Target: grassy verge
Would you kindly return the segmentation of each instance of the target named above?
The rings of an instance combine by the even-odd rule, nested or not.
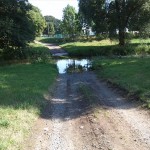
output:
[[[99,41],[87,42],[74,42],[62,44],[59,45],[68,52],[70,56],[75,57],[89,57],[94,56],[103,55],[104,52],[105,54],[109,55],[109,47],[113,46],[115,45],[114,41],[112,44],[109,40],[104,40],[100,42]],[[99,50],[102,49],[104,50]],[[107,44],[107,48],[106,46]]]
[[[21,144],[24,140],[30,130],[29,130],[34,120],[38,119],[37,118],[40,114],[42,109],[46,103],[46,99],[44,98],[44,94],[48,94],[48,89],[54,82],[57,75],[57,70],[55,65],[50,63],[37,63],[35,64],[21,64],[6,66],[1,66],[0,69],[0,134],[0,150],[17,150],[21,149]]]
[[[150,44],[149,46],[150,41],[149,39],[142,41],[138,39],[134,39],[130,41],[132,42],[128,44],[124,47],[122,47],[118,46],[118,43],[113,41],[107,40],[96,41],[88,42],[76,42],[60,44],[60,46],[68,52],[70,56],[75,57],[83,57],[100,56],[108,56],[119,55],[123,56],[128,55],[133,55],[137,54],[139,55],[150,54]]]
[[[45,63],[47,62],[51,59],[51,55],[49,49],[46,47],[40,44],[34,43],[30,43],[26,50],[26,57],[29,61],[34,63],[39,62]]]
[[[122,87],[126,89],[131,93],[129,94],[135,94],[140,97],[140,99],[144,101],[149,108],[150,108],[150,58],[131,58],[113,59],[102,59],[98,58],[100,59],[95,59],[93,62],[93,66],[96,70],[97,73],[99,77],[102,77],[112,82],[117,84]]]
[[[56,44],[64,42],[64,39],[62,38],[55,38],[41,37],[37,37],[36,40],[41,42],[44,43],[55,43]]]
[[[10,64],[19,63],[31,62],[33,63],[40,62],[45,63],[49,61],[50,58],[51,60],[51,56],[48,48],[43,46],[43,45],[35,43],[30,43],[27,47],[14,52],[14,53],[10,51],[7,52],[11,53],[11,57],[9,59],[9,54],[7,55],[7,59],[4,58],[4,57],[0,59],[0,65]]]

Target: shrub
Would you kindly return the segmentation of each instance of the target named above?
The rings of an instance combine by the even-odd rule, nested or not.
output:
[[[144,45],[140,45],[135,48],[135,52],[137,55],[141,55],[150,54],[150,46],[146,44],[142,44]]]
[[[26,57],[26,49],[24,48],[8,48],[4,50],[3,50],[1,54],[1,57],[5,60],[12,60],[17,59],[17,60],[21,59],[25,59]]]
[[[37,63],[37,62],[40,63],[38,62],[44,63],[48,62],[50,57],[51,57],[50,53],[48,48],[42,46],[37,44],[38,45],[31,44],[27,49],[26,54],[28,59],[32,61],[30,62]]]

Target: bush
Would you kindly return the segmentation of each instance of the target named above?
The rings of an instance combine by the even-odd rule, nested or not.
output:
[[[55,43],[55,44],[67,42],[73,42],[77,39],[67,38],[37,38],[37,40],[43,43]]]
[[[146,44],[142,44],[144,45],[140,45],[135,48],[135,53],[138,55],[143,55],[150,54],[150,46]]]
[[[3,50],[1,54],[1,57],[5,60],[12,60],[16,59],[17,60],[22,59],[26,59],[26,52],[25,48],[15,48],[17,49],[13,48],[9,48],[4,50]]]
[[[112,47],[112,53],[113,55],[117,55],[124,56],[134,54],[134,47],[130,45],[127,45],[123,47],[124,46],[115,45],[117,46]]]
[[[24,48],[12,49],[8,49],[1,51],[0,52],[0,58],[1,58],[0,60],[6,62],[4,61],[9,61],[9,60],[13,61],[14,60],[18,61],[23,60],[30,60],[30,61],[35,63],[36,62],[40,62],[44,63],[49,61],[49,59],[51,56],[48,48],[47,48],[43,46],[38,44],[33,43]]]
[[[29,59],[31,62],[36,63],[38,62],[39,64],[39,62],[44,63],[48,62],[50,57],[51,57],[50,53],[48,48],[45,47],[38,44],[30,44],[27,49],[26,51],[26,55],[27,59]]]
[[[108,34],[99,34],[96,36],[96,40],[99,41],[103,40],[108,38]]]

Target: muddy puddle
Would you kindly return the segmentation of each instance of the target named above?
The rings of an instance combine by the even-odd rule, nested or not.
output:
[[[92,70],[92,65],[91,60],[87,59],[62,59],[60,60],[56,60],[57,67],[59,72],[59,74],[69,73],[80,72]]]

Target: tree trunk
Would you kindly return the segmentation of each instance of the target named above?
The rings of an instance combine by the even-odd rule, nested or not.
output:
[[[124,46],[125,44],[125,29],[119,29],[119,44],[120,46]]]
[[[122,1],[124,2],[120,3],[119,0],[115,0],[116,8],[117,18],[119,33],[119,44],[120,46],[124,46],[125,44],[125,15],[124,8],[125,10],[124,6],[125,8],[124,4],[125,6],[125,0]]]

